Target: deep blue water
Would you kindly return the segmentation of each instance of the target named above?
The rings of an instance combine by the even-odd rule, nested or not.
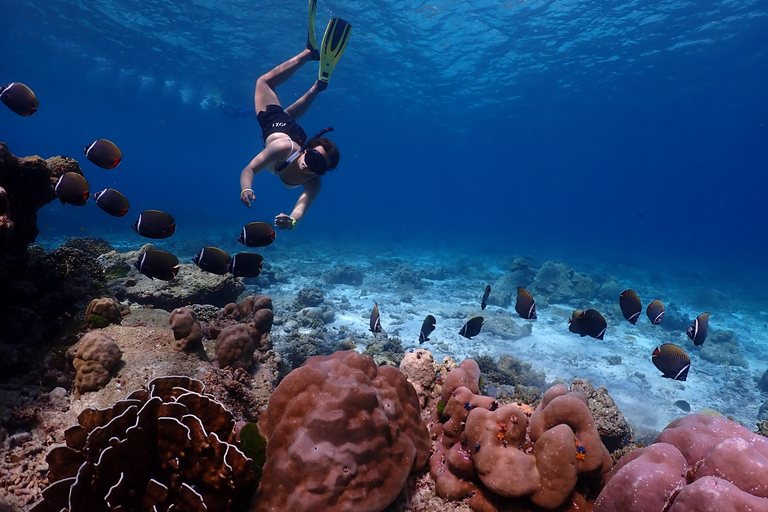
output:
[[[735,289],[742,297],[764,300],[768,172],[768,1],[410,1],[318,1],[318,33],[331,15],[346,18],[355,29],[329,87],[300,122],[310,134],[330,124],[342,153],[340,166],[324,180],[322,193],[298,230],[286,236],[327,241],[454,248],[493,254],[539,254],[574,262],[630,265],[673,274],[694,268],[697,283]],[[277,178],[264,172],[256,180],[257,205],[250,211],[238,201],[240,171],[261,148],[257,123],[250,115],[231,119],[212,105],[251,106],[255,77],[302,49],[306,39],[306,1],[273,2],[231,1],[1,1],[0,83],[25,82],[40,98],[40,111],[27,119],[0,108],[0,137],[15,155],[69,155],[78,159],[94,191],[113,186],[130,198],[133,210],[123,219],[110,218],[91,202],[81,208],[50,203],[40,214],[42,236],[83,235],[122,238],[142,209],[162,209],[176,216],[179,236],[216,231],[237,234],[244,223],[290,212],[299,191],[284,189]],[[80,148],[99,138],[109,138],[121,147],[125,159],[116,170],[101,170],[86,160]],[[309,64],[278,90],[285,106],[304,92],[316,78],[316,68]]]

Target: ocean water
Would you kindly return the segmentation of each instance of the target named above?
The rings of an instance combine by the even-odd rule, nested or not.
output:
[[[723,294],[728,308],[713,309],[711,328],[739,329],[741,349],[753,363],[739,375],[751,401],[755,380],[768,366],[766,267],[768,191],[768,1],[757,1],[361,1],[318,0],[318,34],[331,16],[346,18],[355,28],[329,86],[300,122],[310,134],[328,125],[341,152],[340,167],[323,178],[323,191],[297,230],[277,237],[291,242],[265,256],[286,267],[324,255],[311,265],[322,270],[347,259],[377,278],[346,295],[365,298],[365,307],[350,325],[365,329],[368,302],[400,290],[387,282],[381,259],[398,258],[416,265],[444,266],[456,273],[452,288],[428,289],[409,306],[423,319],[424,306],[459,309],[482,291],[485,280],[503,275],[514,257],[562,261],[578,271],[617,277],[631,286],[694,309],[703,289]],[[232,244],[245,223],[289,213],[298,195],[266,172],[255,178],[256,203],[251,210],[239,203],[239,172],[261,148],[260,131],[250,110],[256,77],[303,49],[306,39],[306,2],[186,1],[0,1],[0,83],[24,82],[40,97],[40,111],[27,119],[0,108],[0,138],[15,155],[68,155],[78,159],[93,191],[112,186],[127,195],[133,208],[125,218],[109,217],[91,202],[82,208],[52,203],[39,212],[40,243],[50,247],[71,236],[99,236],[128,251],[147,242],[129,229],[139,212],[148,208],[168,211],[178,220],[174,244],[187,239]],[[100,138],[112,139],[124,152],[123,162],[115,170],[103,170],[86,161],[81,148]],[[488,335],[469,342],[454,335],[449,344],[456,356],[515,351]],[[277,90],[285,107],[302,94],[317,77],[313,62]],[[635,368],[620,374],[591,376],[619,392]],[[606,347],[576,338],[572,349],[588,356]],[[614,353],[632,352],[621,337],[605,341]],[[552,341],[563,325],[533,327]],[[220,102],[245,114],[232,118],[215,106]],[[649,344],[663,343],[665,334],[649,333]],[[724,380],[733,369],[710,369]],[[647,356],[643,370],[656,378]],[[518,348],[518,352],[535,361],[537,355]],[[403,338],[408,325],[421,323],[403,319]]]

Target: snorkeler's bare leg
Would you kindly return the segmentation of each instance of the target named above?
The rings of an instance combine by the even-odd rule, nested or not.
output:
[[[321,91],[321,89],[317,86],[317,81],[306,93],[284,110],[295,119],[298,119],[306,113],[314,100]]]
[[[285,62],[277,66],[257,79],[254,98],[256,113],[265,110],[267,105],[273,104],[280,105],[275,89],[279,85],[283,83],[291,77],[296,70],[306,63],[312,61],[312,54],[309,49],[305,49],[299,54]]]

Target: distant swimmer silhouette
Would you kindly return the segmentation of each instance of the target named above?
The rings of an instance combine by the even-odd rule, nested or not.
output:
[[[337,167],[339,160],[339,152],[333,141],[321,136],[334,129],[326,127],[310,139],[295,120],[305,114],[318,94],[327,88],[331,75],[345,48],[352,26],[344,20],[335,17],[330,20],[319,49],[316,44],[315,29],[316,0],[309,0],[309,27],[306,48],[299,54],[258,78],[255,89],[254,103],[262,133],[264,148],[241,172],[240,181],[241,188],[240,201],[250,208],[256,197],[252,188],[254,176],[265,169],[278,176],[286,187],[293,188],[300,186],[304,188],[290,215],[279,213],[275,219],[275,226],[281,229],[293,229],[302,218],[321,190],[321,176]],[[320,64],[318,79],[306,93],[287,108],[283,110],[274,88],[285,82],[295,71],[308,62],[318,60]]]

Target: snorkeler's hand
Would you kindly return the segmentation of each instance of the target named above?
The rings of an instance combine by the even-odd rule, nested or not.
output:
[[[240,195],[240,199],[243,204],[250,208],[252,203],[256,200],[255,194],[253,190],[249,188],[242,190]]]
[[[289,230],[294,228],[297,222],[297,220],[290,216],[282,213],[275,217],[275,226],[281,229]]]

